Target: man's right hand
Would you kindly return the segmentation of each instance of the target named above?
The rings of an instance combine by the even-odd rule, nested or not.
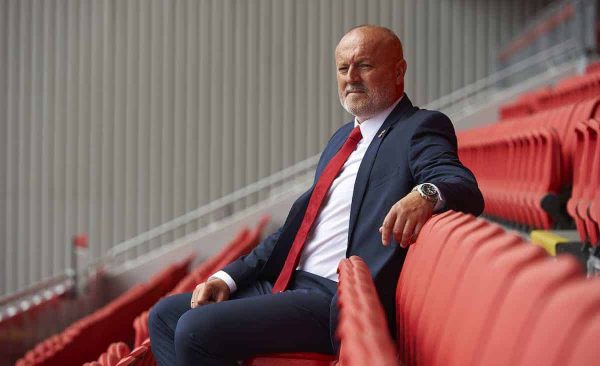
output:
[[[209,303],[219,302],[224,301],[229,299],[230,295],[230,290],[226,283],[222,280],[217,278],[212,278],[207,281],[197,285],[192,294],[191,303],[191,308],[195,308]]]

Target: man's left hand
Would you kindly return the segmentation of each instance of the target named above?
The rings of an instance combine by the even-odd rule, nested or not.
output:
[[[382,226],[379,230],[382,236],[382,244],[386,246],[391,242],[390,237],[393,233],[394,238],[404,249],[415,241],[421,229],[428,219],[432,216],[435,203],[422,198],[419,192],[413,191],[393,205],[385,218]]]

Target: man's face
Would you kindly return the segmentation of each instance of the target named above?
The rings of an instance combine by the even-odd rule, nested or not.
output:
[[[403,60],[393,56],[386,48],[381,36],[371,31],[358,29],[344,36],[336,48],[335,57],[337,73],[338,92],[342,106],[350,113],[358,118],[360,122],[370,118],[392,105],[403,93],[403,77],[405,64]]]

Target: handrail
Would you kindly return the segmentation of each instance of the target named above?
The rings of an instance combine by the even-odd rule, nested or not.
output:
[[[260,192],[265,189],[270,189],[274,186],[291,180],[301,174],[311,173],[318,162],[319,155],[315,155],[296,164],[273,174],[247,186],[237,190],[205,205],[147,231],[116,245],[108,251],[106,257],[108,258],[117,256],[136,247],[141,244],[160,236],[190,222],[212,213],[219,209],[222,209],[236,202],[249,196]]]
[[[64,273],[53,277],[48,278],[37,283],[24,290],[8,294],[0,298],[0,322],[1,322],[21,312],[27,311],[31,307],[53,298],[56,296],[60,296],[72,289],[74,285],[73,276],[70,269]]]

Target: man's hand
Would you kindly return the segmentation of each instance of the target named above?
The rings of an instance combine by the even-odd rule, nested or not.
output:
[[[197,285],[193,292],[191,300],[191,308],[195,308],[209,303],[219,302],[223,301],[228,300],[230,296],[230,292],[229,288],[226,283],[222,280],[217,278],[212,278],[207,281]]]
[[[422,198],[419,192],[413,191],[397,202],[390,210],[385,218],[382,226],[379,230],[382,235],[382,244],[386,246],[390,244],[390,235],[394,234],[394,238],[404,249],[415,241],[418,234],[425,223],[432,215],[435,203]]]

